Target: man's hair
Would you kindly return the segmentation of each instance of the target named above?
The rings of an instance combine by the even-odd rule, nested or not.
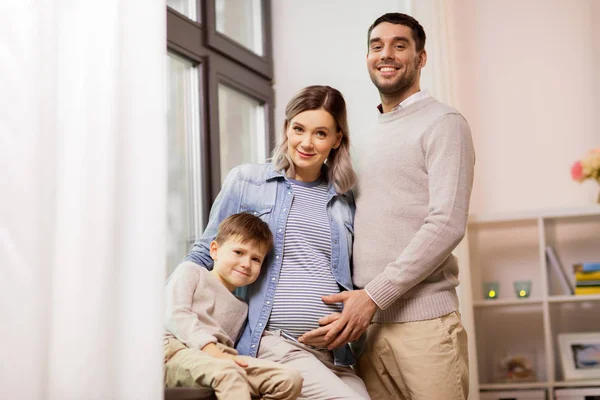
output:
[[[426,39],[426,35],[424,29],[418,21],[409,15],[401,13],[386,13],[375,20],[368,30],[367,44],[370,45],[371,32],[379,24],[386,22],[398,25],[403,25],[411,29],[413,38],[415,42],[417,51],[421,51],[424,50]]]
[[[221,244],[233,238],[245,243],[252,241],[258,245],[265,248],[267,253],[271,249],[273,242],[273,236],[269,228],[268,224],[264,222],[258,217],[246,212],[231,215],[223,220],[219,225],[215,241]]]

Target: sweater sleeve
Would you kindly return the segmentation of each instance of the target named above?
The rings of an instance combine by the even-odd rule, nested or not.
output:
[[[219,331],[220,327],[214,319],[210,317],[207,309],[210,304],[194,304],[194,312],[192,308],[196,289],[206,289],[201,281],[204,277],[198,270],[199,266],[189,262],[184,262],[178,266],[168,280],[165,290],[166,305],[165,310],[165,329],[190,348],[201,349],[209,343],[218,343],[217,339],[211,332]]]
[[[448,114],[436,121],[431,131],[423,139],[423,147],[428,178],[429,201],[428,214],[422,226],[396,260],[387,265],[383,271],[364,287],[366,291],[380,309],[385,309],[412,288],[433,273],[447,258],[464,237],[474,173],[475,154],[469,125],[461,114]]]

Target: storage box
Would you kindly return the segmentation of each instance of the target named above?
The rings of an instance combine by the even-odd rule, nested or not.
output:
[[[546,400],[546,390],[513,390],[511,391],[498,391],[480,392],[480,400]]]
[[[556,389],[555,394],[556,400],[600,400],[600,387],[594,387],[592,388],[574,388]]]

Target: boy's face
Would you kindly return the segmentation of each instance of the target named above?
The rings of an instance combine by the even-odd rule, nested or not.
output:
[[[254,241],[250,240],[244,243],[235,237],[231,237],[220,244],[215,241],[211,242],[210,249],[211,256],[214,261],[214,266],[212,272],[228,290],[233,291],[235,288],[248,285],[254,282],[259,276],[262,264],[267,252],[264,246],[260,246]]]

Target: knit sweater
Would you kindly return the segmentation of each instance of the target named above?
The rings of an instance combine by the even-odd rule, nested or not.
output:
[[[455,288],[458,284],[458,264],[452,252],[464,236],[471,192],[475,158],[470,129],[464,117],[454,109],[430,97],[385,114],[379,114],[377,124],[361,147],[355,163],[358,176],[356,203],[353,280],[355,285],[366,290],[379,308],[373,322],[404,322],[431,319],[450,313],[459,307]]]
[[[194,263],[188,261],[179,265],[168,280],[165,291],[166,302],[165,315],[165,322],[166,336],[172,336],[190,348],[202,349],[206,344],[218,342],[232,348],[246,320],[248,307],[246,303],[236,297],[206,269]]]

